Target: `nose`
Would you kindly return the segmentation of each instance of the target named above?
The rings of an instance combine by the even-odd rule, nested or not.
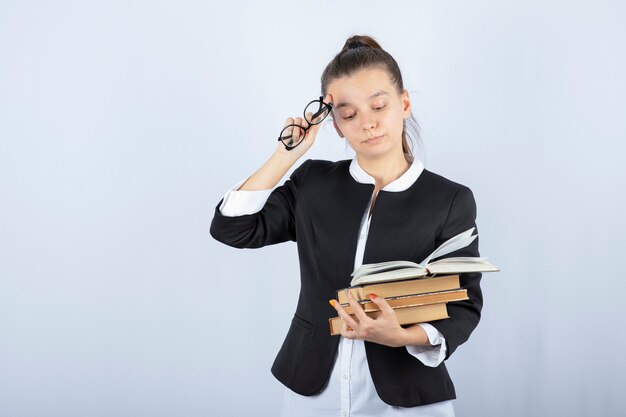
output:
[[[373,115],[367,115],[364,119],[363,125],[363,129],[366,131],[372,130],[375,128],[376,124],[375,120]]]

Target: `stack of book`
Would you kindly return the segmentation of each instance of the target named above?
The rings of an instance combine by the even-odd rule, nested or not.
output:
[[[500,270],[484,258],[474,257],[457,257],[445,258],[431,262],[431,259],[437,258],[469,245],[478,235],[471,235],[475,228],[471,228],[445,242],[419,264],[409,261],[392,261],[373,264],[365,264],[353,271],[350,287],[337,290],[337,300],[348,314],[358,321],[348,301],[347,290],[351,293],[354,300],[358,302],[366,315],[374,319],[380,316],[382,312],[376,303],[370,300],[369,295],[373,293],[384,298],[393,309],[401,326],[449,318],[447,310],[447,303],[468,299],[467,290],[460,287],[460,274],[470,272],[491,272]],[[331,317],[329,321],[331,335],[340,335],[343,324],[342,317]]]

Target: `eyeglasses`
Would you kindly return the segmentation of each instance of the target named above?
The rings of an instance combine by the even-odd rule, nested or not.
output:
[[[320,98],[309,102],[305,108],[304,113],[304,118],[310,125],[303,127],[297,124],[290,124],[284,127],[280,134],[278,140],[282,142],[287,150],[289,151],[295,148],[302,142],[306,135],[306,131],[312,126],[321,123],[330,113],[333,107],[332,103],[327,103],[323,102],[323,96],[320,96]],[[311,113],[310,119],[307,113]]]

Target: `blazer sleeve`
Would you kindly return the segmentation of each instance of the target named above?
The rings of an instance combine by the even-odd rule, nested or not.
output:
[[[247,214],[254,214],[262,209],[270,195],[273,189],[261,190],[238,190],[239,188],[247,179],[247,177],[239,182],[229,190],[225,194],[219,207],[219,212],[224,215],[232,217]]]
[[[449,318],[444,320],[432,321],[431,325],[441,332],[447,342],[447,352],[444,360],[447,360],[457,347],[467,341],[470,335],[477,326],[480,319],[483,301],[480,283],[483,273],[464,273],[460,275],[460,287],[467,289],[468,300],[447,303]],[[450,238],[472,227],[476,227],[476,203],[472,192],[467,186],[462,186],[455,195],[450,206],[447,219],[441,233],[436,242],[436,248]],[[469,245],[442,257],[479,257],[478,237]]]
[[[209,228],[210,235],[218,241],[235,248],[258,248],[286,241],[296,241],[295,218],[295,210],[298,196],[313,159],[308,159],[292,172],[288,180],[282,185],[273,190],[261,210],[251,214],[235,216],[226,216],[219,211],[223,199],[215,206],[214,215]]]

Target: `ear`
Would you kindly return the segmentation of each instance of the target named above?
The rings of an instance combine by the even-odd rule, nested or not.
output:
[[[344,138],[344,136],[341,131],[338,127],[334,119],[332,119],[333,124],[337,132],[340,137],[340,138]]]
[[[411,113],[411,105],[408,90],[404,89],[403,94],[402,92],[401,97],[403,112],[405,118],[410,117]]]

